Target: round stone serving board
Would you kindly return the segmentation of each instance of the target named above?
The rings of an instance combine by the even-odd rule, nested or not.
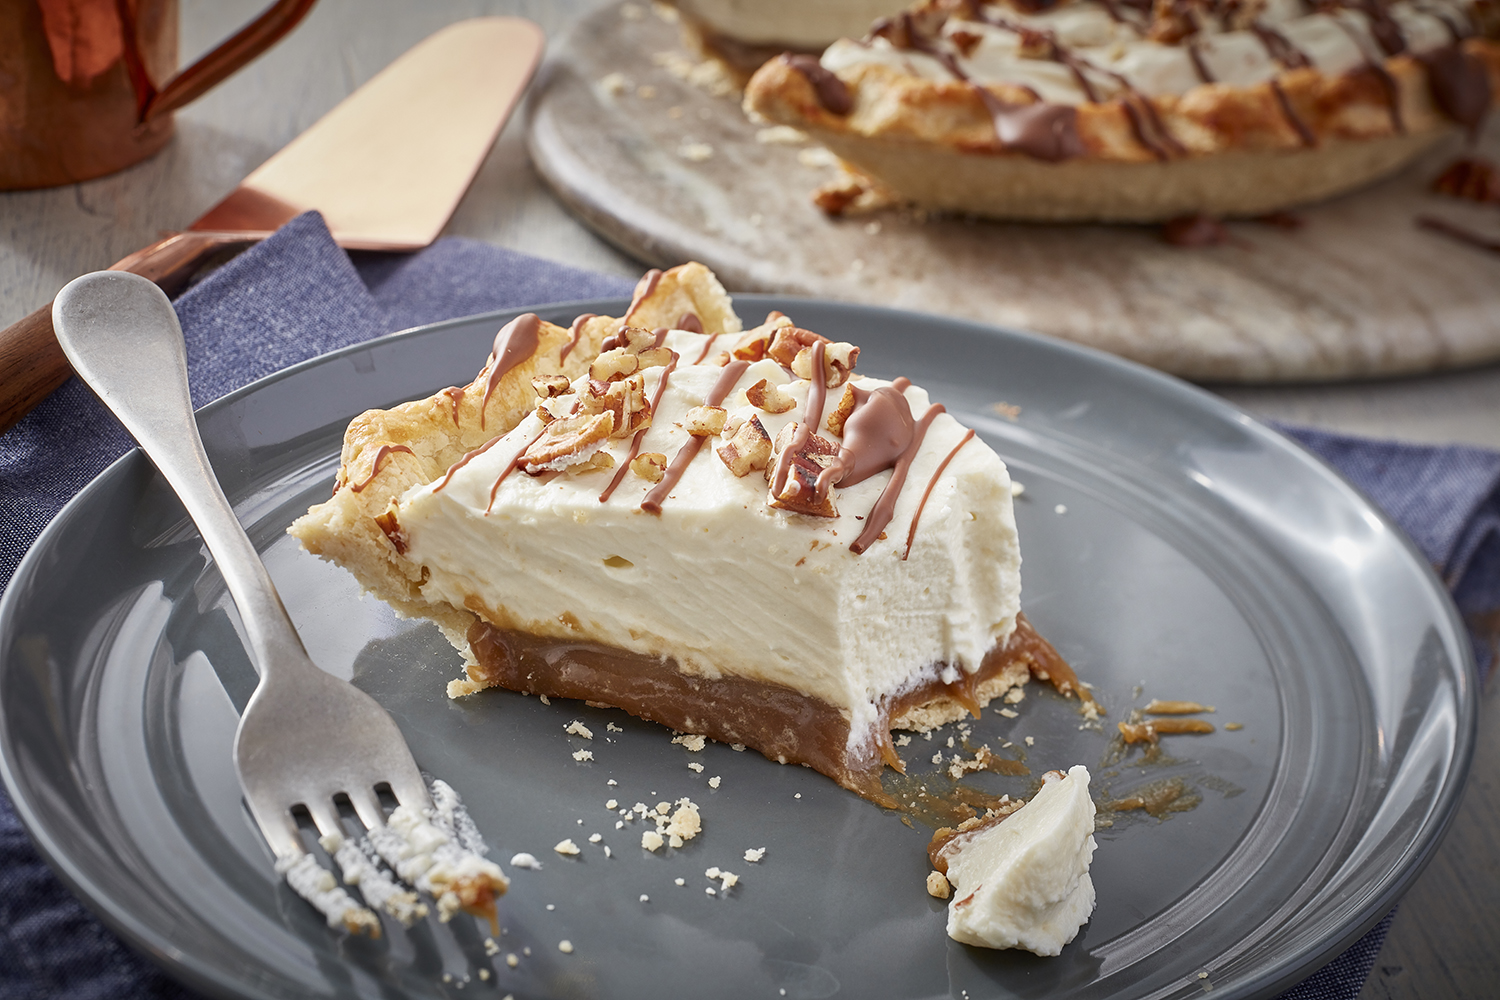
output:
[[[604,8],[578,23],[557,45],[536,87],[530,137],[533,162],[563,201],[600,234],[641,259],[663,267],[695,259],[712,267],[732,291],[776,291],[934,312],[1029,329],[1107,350],[1194,380],[1242,382],[1342,379],[1425,371],[1475,364],[1500,357],[1500,256],[1415,227],[1418,214],[1432,214],[1500,238],[1500,211],[1427,192],[1428,182],[1461,151],[1456,139],[1392,180],[1296,213],[1306,226],[1291,232],[1260,223],[1230,224],[1234,244],[1202,249],[1174,248],[1151,226],[1004,224],[951,218],[925,221],[895,210],[852,219],[829,219],[810,203],[809,193],[836,174],[833,166],[804,166],[798,155],[818,147],[762,144],[732,97],[714,97],[654,61],[665,52],[686,61],[675,26],[628,4]],[[1500,124],[1493,115],[1481,151],[1500,160]],[[697,143],[713,149],[708,159],[694,160],[681,153]],[[629,86],[609,88],[599,81],[617,72]]]
[[[354,346],[275,374],[202,409],[198,424],[225,491],[265,561],[315,663],[365,689],[394,715],[420,766],[457,788],[514,884],[499,905],[504,930],[492,955],[476,920],[387,927],[382,941],[344,938],[280,882],[241,798],[230,757],[236,721],[256,681],[223,580],[167,486],[139,451],[123,456],[64,509],[36,542],[0,601],[0,772],[34,841],[56,870],[107,922],[194,987],[220,998],[718,997],[733,1000],[900,997],[966,1000],[1271,998],[1339,953],[1386,913],[1430,857],[1459,798],[1474,743],[1476,701],[1467,636],[1440,584],[1404,536],[1318,459],[1204,391],[1091,350],[953,319],[784,297],[744,296],[736,303],[746,315],[778,307],[807,328],[862,344],[861,370],[876,377],[910,376],[997,450],[1026,488],[1014,510],[1024,554],[1022,609],[1093,687],[1109,715],[1098,729],[1038,683],[1004,716],[994,705],[971,723],[970,745],[1024,760],[1031,775],[970,774],[964,781],[998,794],[1028,795],[1043,770],[1086,763],[1096,799],[1123,798],[1158,780],[1180,778],[1200,804],[1162,819],[1124,811],[1095,833],[1097,909],[1058,958],[969,948],[945,936],[945,903],[926,894],[928,827],[862,800],[815,772],[714,743],[695,753],[623,712],[493,690],[453,702],[443,692],[462,664],[432,624],[402,619],[284,533],[292,519],[328,495],[348,419],[464,380],[481,365],[508,313],[457,320]],[[1162,762],[1109,762],[1111,725],[1155,697],[1215,704],[1213,734],[1165,738]],[[702,806],[703,834],[678,850],[642,851],[640,823],[617,830],[606,802],[657,804],[686,795]],[[964,746],[960,726],[900,747],[910,772],[930,782]],[[624,309],[619,300],[537,308],[550,321]],[[711,865],[742,877],[728,894],[707,895]],[[509,868],[519,850],[543,859],[541,872]],[[551,850],[566,837],[583,849],[571,859]],[[577,718],[593,732],[590,741],[564,731]]]

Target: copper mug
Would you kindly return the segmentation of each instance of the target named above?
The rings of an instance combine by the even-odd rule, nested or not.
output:
[[[178,0],[0,0],[0,190],[48,187],[85,180],[117,171],[155,154],[173,135],[172,111],[193,100],[259,55],[291,30],[311,8],[315,0],[279,0],[245,28],[184,71],[176,74],[178,39]]]

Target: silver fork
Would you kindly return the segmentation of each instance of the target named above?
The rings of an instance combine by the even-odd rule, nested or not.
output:
[[[428,791],[405,740],[387,712],[365,692],[320,670],[309,658],[268,573],[222,491],[204,451],[190,400],[183,335],[168,297],[152,281],[126,272],[100,271],[72,280],[55,299],[52,318],[58,341],[74,369],[124,424],[178,495],[215,560],[241,616],[261,680],[239,721],[234,750],[236,769],[251,812],[278,860],[293,860],[306,853],[292,810],[304,805],[322,835],[344,833],[334,796],[346,793],[363,825],[374,831],[385,824],[376,787],[386,783],[400,804],[424,810],[431,807]]]

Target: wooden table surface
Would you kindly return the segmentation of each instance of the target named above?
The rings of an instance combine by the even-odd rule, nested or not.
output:
[[[75,186],[38,192],[0,193],[0,324],[9,324],[48,301],[60,287],[78,274],[107,266],[167,230],[184,227],[230,190],[241,178],[409,46],[447,23],[482,14],[516,14],[534,19],[553,37],[597,0],[321,0],[304,23],[279,47],[178,115],[178,136],[157,158],[116,175]],[[1492,997],[1500,985],[1500,815],[1500,700],[1493,692],[1482,700],[1478,751],[1464,801],[1442,848],[1406,897],[1362,996],[1368,998]],[[1259,416],[1351,432],[1425,442],[1465,442],[1500,448],[1500,365],[1425,377],[1348,384],[1221,388],[1224,396]],[[520,118],[509,125],[446,230],[587,268],[634,277],[642,268],[576,222],[553,199],[528,163]],[[193,58],[253,16],[266,0],[182,0],[182,61]]]

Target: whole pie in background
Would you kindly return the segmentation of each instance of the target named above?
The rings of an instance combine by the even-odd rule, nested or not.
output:
[[[877,22],[865,39],[836,41],[819,58],[789,53],[764,64],[747,85],[745,108],[767,119],[807,131],[869,180],[821,193],[824,208],[834,212],[880,187],[921,206],[1007,219],[1050,221],[1158,221],[1186,215],[1256,216],[1332,196],[1390,174],[1454,133],[1477,137],[1500,83],[1500,5],[1493,0],[1325,0],[929,0]]]

